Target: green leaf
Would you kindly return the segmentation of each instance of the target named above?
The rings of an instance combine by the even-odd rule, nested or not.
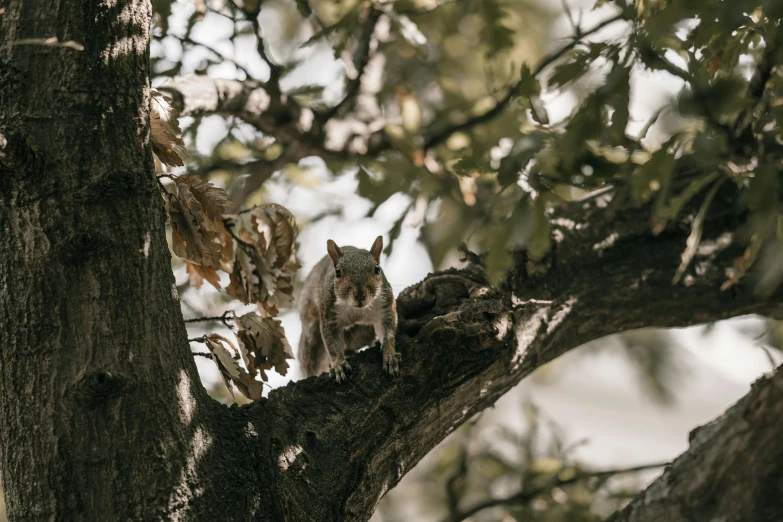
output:
[[[506,18],[505,8],[501,6],[499,0],[482,0],[478,5],[478,13],[484,19],[485,24],[480,33],[479,41],[487,45],[487,55],[491,56],[505,50],[510,49],[514,46],[514,31],[505,26],[502,21]]]
[[[509,154],[500,161],[500,165],[498,171],[498,182],[502,188],[504,188],[517,182],[519,174],[540,150],[543,144],[545,133],[536,133],[522,136],[514,145]]]
[[[554,70],[548,81],[549,88],[558,88],[577,80],[583,76],[590,68],[591,63],[602,54],[607,47],[606,43],[601,42],[599,43],[591,43],[587,50],[581,49],[574,51],[570,57],[560,63]]]
[[[672,197],[663,205],[655,211],[653,218],[654,225],[653,231],[656,235],[663,231],[669,221],[674,220],[678,215],[684,205],[686,204],[705,187],[717,179],[721,175],[717,172],[698,177],[689,183],[687,187],[677,195]]]
[[[534,262],[540,261],[549,250],[551,246],[550,225],[546,213],[546,198],[540,195],[534,201],[531,210],[531,216],[530,235],[527,244],[528,259]]]
[[[539,96],[541,89],[539,82],[533,75],[528,65],[524,64],[521,71],[519,86],[519,92],[521,96],[519,103],[522,108],[531,110],[531,114],[534,120],[540,124],[549,125],[549,119],[545,108]]]
[[[718,190],[725,179],[719,179],[712,187],[705,198],[692,224],[691,232],[686,241],[686,247],[681,256],[681,262],[672,281],[673,284],[678,284],[690,264],[696,253],[701,240],[703,229],[703,225],[710,206]]]
[[[468,176],[477,173],[485,173],[491,171],[491,169],[489,161],[484,154],[472,152],[471,153],[463,157],[451,166],[451,170],[455,173],[461,176]]]
[[[532,73],[528,64],[523,64],[521,68],[519,87],[519,94],[524,97],[528,98],[533,95],[539,94],[540,90],[540,86],[538,81]]]
[[[774,210],[778,207],[779,174],[777,168],[771,165],[762,165],[757,167],[750,178],[747,193],[747,199],[748,207],[753,211],[761,213],[766,213]]]
[[[674,139],[674,137],[657,151],[653,153],[650,159],[646,163],[636,170],[635,175],[630,179],[631,189],[631,196],[634,203],[638,205],[647,202],[653,194],[663,189],[668,183],[673,171],[675,160],[674,155],[667,150]]]

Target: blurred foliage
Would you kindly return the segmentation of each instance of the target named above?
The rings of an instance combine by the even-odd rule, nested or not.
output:
[[[423,237],[435,266],[440,266],[463,240],[488,253],[489,274],[496,281],[510,262],[507,249],[527,246],[534,261],[550,248],[546,210],[561,202],[609,186],[618,199],[640,205],[651,202],[650,230],[657,235],[684,214],[693,231],[673,282],[688,284],[705,219],[721,209],[710,207],[719,186],[734,183],[744,194],[745,224],[731,233],[748,248],[728,271],[725,289],[735,285],[756,263],[762,267],[753,281],[758,292],[767,295],[783,281],[783,215],[779,172],[783,151],[780,136],[783,108],[781,3],[773,0],[682,0],[604,0],[584,5],[558,5],[536,0],[403,0],[373,3],[368,0],[268,1],[218,0],[192,4],[155,1],[156,19],[152,62],[158,80],[185,72],[275,81],[291,96],[285,103],[314,112],[325,149],[340,149],[346,154],[323,158],[334,175],[352,173],[359,178],[357,194],[370,201],[370,213],[395,193],[402,193],[437,210],[420,207]],[[193,150],[188,170],[220,180],[239,203],[264,201],[263,179],[295,187],[303,177],[280,177],[289,144],[284,136],[268,136],[228,115],[226,133],[209,152]],[[682,86],[679,93],[660,106],[633,110],[645,94],[640,74],[656,73]],[[335,91],[332,78],[314,78],[300,72],[325,59],[324,48],[343,63],[344,89]],[[192,146],[209,118],[196,117],[185,132]],[[203,37],[218,20],[224,36],[218,44],[204,44]],[[572,37],[552,42],[550,36],[562,20],[568,20]],[[553,100],[574,106],[569,116],[550,117]],[[329,141],[343,139],[343,146],[331,147]],[[587,12],[595,24],[581,23]],[[394,225],[397,234],[405,214]]]
[[[520,432],[501,425],[483,427],[474,419],[456,431],[433,454],[428,468],[419,479],[428,499],[427,519],[446,522],[471,521],[499,521],[592,522],[617,509],[625,499],[632,497],[642,485],[631,473],[658,469],[661,463],[654,463],[636,468],[598,471],[587,469],[572,455],[584,441],[569,445],[564,444],[562,430],[527,400],[522,406],[521,416],[526,419],[527,430]],[[400,520],[390,502],[382,501],[379,511],[384,522]]]

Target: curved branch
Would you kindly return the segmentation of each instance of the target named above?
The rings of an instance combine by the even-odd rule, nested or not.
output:
[[[772,375],[761,378],[753,384],[750,392],[716,420],[691,432],[689,437],[690,448],[673,462],[663,474],[621,511],[611,517],[608,522],[650,522],[664,520],[672,522],[685,522],[693,520],[751,520],[756,521],[779,520],[783,509],[783,497],[781,489],[783,450],[783,424],[779,421],[783,415],[783,372],[779,367]]]
[[[423,456],[465,420],[490,405],[537,367],[588,341],[614,333],[647,326],[685,326],[752,313],[773,313],[774,301],[760,302],[742,288],[731,294],[718,290],[725,279],[723,269],[743,250],[721,238],[740,216],[714,216],[705,226],[703,249],[683,287],[670,284],[687,237],[687,227],[675,228],[655,237],[648,230],[649,209],[620,209],[612,215],[605,210],[605,196],[572,205],[554,216],[557,251],[543,275],[529,275],[524,253],[517,254],[515,267],[501,291],[490,288],[481,270],[475,267],[435,274],[402,293],[398,299],[399,323],[397,346],[403,357],[403,376],[395,380],[382,373],[379,353],[375,348],[358,354],[352,364],[355,373],[346,385],[334,384],[325,374],[272,391],[267,402],[253,404],[247,414],[264,421],[270,439],[278,441],[270,460],[285,462],[269,471],[276,478],[274,495],[281,498],[287,514],[301,520],[367,520],[383,494],[403,477]],[[726,209],[738,194],[727,188],[718,195]]]

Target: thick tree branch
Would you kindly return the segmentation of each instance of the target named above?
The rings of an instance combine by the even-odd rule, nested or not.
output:
[[[783,372],[779,367],[772,375],[759,379],[752,387],[751,392],[741,399],[721,417],[691,432],[689,450],[675,460],[657,480],[631,502],[627,507],[610,518],[610,522],[687,522],[696,520],[761,521],[780,520],[783,514],[783,424],[779,421],[783,415]]]
[[[361,352],[352,363],[355,372],[348,384],[336,385],[324,374],[271,392],[269,400],[247,407],[247,415],[265,423],[269,439],[277,441],[272,456],[275,495],[285,499],[285,512],[302,520],[366,520],[385,491],[395,485],[429,450],[469,417],[487,407],[537,367],[582,344],[613,333],[646,326],[679,327],[753,313],[769,314],[779,312],[774,301],[758,302],[750,291],[720,292],[726,266],[743,251],[724,236],[741,217],[730,214],[716,215],[705,225],[703,247],[682,287],[670,284],[687,236],[687,227],[676,226],[655,237],[648,230],[649,209],[620,209],[610,216],[604,197],[573,205],[553,216],[557,249],[544,275],[529,276],[524,253],[518,254],[514,268],[502,290],[491,289],[479,269],[453,270],[433,275],[400,295],[398,347],[403,355],[403,376],[395,380],[382,373],[378,350]],[[725,209],[738,195],[728,188],[718,198]]]

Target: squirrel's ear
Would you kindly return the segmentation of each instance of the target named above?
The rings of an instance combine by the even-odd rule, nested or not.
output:
[[[372,246],[370,251],[377,263],[381,262],[380,261],[380,256],[383,249],[383,240],[382,236],[378,236],[375,240]]]
[[[329,239],[327,242],[327,249],[328,253],[332,260],[334,265],[337,265],[342,254],[341,250],[339,248],[333,240]]]

